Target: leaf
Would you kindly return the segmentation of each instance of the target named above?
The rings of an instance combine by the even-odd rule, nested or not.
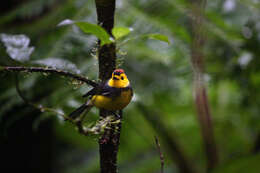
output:
[[[48,58],[41,60],[34,61],[35,64],[45,65],[46,66],[58,69],[64,70],[71,71],[78,74],[80,73],[80,71],[77,67],[76,65],[69,61],[64,59],[49,57],[51,58]]]
[[[96,37],[100,39],[101,43],[101,46],[103,46],[103,45],[112,43],[112,40],[110,36],[102,27],[98,25],[85,22],[76,22],[76,24],[82,31],[86,33],[95,35]]]
[[[13,59],[17,61],[24,62],[29,60],[30,58],[31,53],[34,51],[34,47],[29,47],[30,39],[25,35],[14,35],[4,34],[0,34],[0,38],[1,40],[4,44],[6,48],[6,50],[9,56]]]
[[[131,32],[131,29],[126,27],[115,27],[112,29],[112,33],[115,39],[117,40],[127,35]]]
[[[96,36],[101,42],[101,46],[112,43],[113,41],[109,34],[105,31],[105,29],[98,25],[89,23],[87,22],[79,21],[75,21],[68,19],[66,19],[58,24],[57,26],[62,26],[74,24],[80,28],[84,33],[88,34],[92,34]]]
[[[160,34],[146,34],[145,37],[149,37],[148,38],[157,40],[165,42],[169,44],[170,44],[170,42],[167,36]]]

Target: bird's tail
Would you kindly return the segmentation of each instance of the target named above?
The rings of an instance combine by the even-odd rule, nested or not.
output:
[[[82,119],[80,118],[82,117],[80,117],[84,111],[84,114],[87,114],[93,106],[93,105],[90,100],[89,101],[85,103],[78,108],[68,115],[71,119],[76,120],[78,118]]]

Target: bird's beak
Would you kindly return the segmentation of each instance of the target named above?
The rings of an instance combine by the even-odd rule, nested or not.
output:
[[[113,80],[118,80],[120,79],[115,76],[117,76],[116,74],[113,78]]]

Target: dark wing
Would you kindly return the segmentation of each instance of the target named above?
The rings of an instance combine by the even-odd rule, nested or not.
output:
[[[103,88],[100,94],[101,95],[106,96],[112,98],[116,98],[114,97],[120,96],[121,92],[124,91],[129,91],[130,89],[131,93],[131,96],[133,96],[133,91],[131,86],[130,85],[124,88],[119,88],[111,87],[106,84]]]
[[[106,83],[102,83],[98,86],[92,89],[84,95],[82,96],[85,97],[96,95],[101,95],[106,96],[112,98],[114,98],[120,95],[122,90],[121,88],[117,88],[109,86],[106,81]]]
[[[86,97],[95,95],[96,92],[97,94],[97,87],[93,88],[85,94],[81,97]]]
[[[111,87],[107,84],[106,84],[104,85],[103,85],[102,89],[99,90],[99,92],[97,92],[97,95],[101,95],[106,96],[112,98],[114,98],[120,95],[121,93],[121,89],[113,87]]]
[[[106,83],[100,83],[99,85],[93,88],[85,94],[82,96],[85,97],[91,96],[95,95],[101,91],[99,90],[103,90],[102,89],[105,84]]]
[[[107,84],[107,82],[103,83],[99,84],[100,85],[92,89],[84,95],[82,96],[85,97],[96,95],[101,95],[106,96],[112,98],[114,98],[120,95],[122,91],[128,91],[130,89],[133,96],[132,86],[131,88],[130,84],[128,87],[124,88],[118,88],[112,87]]]

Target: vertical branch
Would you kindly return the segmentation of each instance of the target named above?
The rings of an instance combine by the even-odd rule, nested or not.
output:
[[[101,173],[117,173],[117,156],[119,145],[121,125],[121,121],[118,123],[113,125],[108,129],[106,129],[103,135],[100,139],[99,142],[100,161]],[[102,81],[106,81],[110,78],[112,73],[116,66],[116,47],[114,43],[100,47],[100,43],[99,46],[98,54],[99,70],[99,77]],[[115,0],[95,0],[97,13],[98,23],[101,26],[112,36],[111,32],[114,24],[115,2]],[[100,117],[104,117],[108,116],[109,112],[105,110],[100,110]],[[120,114],[122,118],[122,110]]]
[[[193,37],[191,48],[191,59],[193,67],[194,73],[194,81],[195,97],[195,101],[197,112],[198,119],[201,127],[201,130],[204,142],[205,150],[207,158],[207,170],[209,171],[217,165],[218,161],[217,147],[215,142],[213,129],[210,110],[206,89],[203,78],[204,69],[203,54],[203,50],[205,39],[203,32],[203,14],[206,4],[206,0],[192,0],[192,18],[191,22],[192,28],[192,39]]]
[[[112,73],[115,68],[116,64],[116,53],[115,44],[111,43],[113,44],[106,45],[99,47],[98,54],[99,54],[98,58],[99,62],[99,78],[103,81],[105,81],[110,78]],[[116,0],[96,0],[96,8],[97,12],[98,24],[104,28],[111,36],[112,38],[112,29],[114,25],[115,2],[115,1]]]

